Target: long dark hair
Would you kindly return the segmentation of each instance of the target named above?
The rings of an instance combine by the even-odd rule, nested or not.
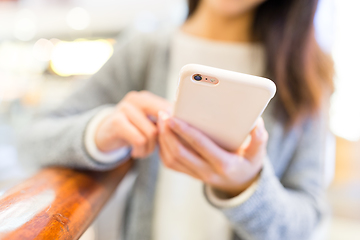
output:
[[[318,3],[318,0],[267,0],[257,7],[250,33],[254,41],[260,42],[264,46],[266,58],[266,75],[276,83],[278,90],[277,108],[278,112],[283,118],[287,124],[293,124],[304,117],[317,113],[324,102],[329,97],[333,90],[333,76],[334,72],[332,59],[321,50],[315,39],[313,22]],[[189,10],[188,19],[195,12],[200,0],[189,0]]]

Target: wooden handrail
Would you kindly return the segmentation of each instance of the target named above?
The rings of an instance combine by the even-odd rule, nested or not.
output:
[[[120,182],[132,165],[132,161],[128,161],[116,169],[106,172],[81,171],[59,167],[45,168],[31,178],[6,192],[0,199],[0,239],[5,240],[12,239],[10,240],[19,239],[23,240],[32,239],[78,239],[86,230],[115,190]]]

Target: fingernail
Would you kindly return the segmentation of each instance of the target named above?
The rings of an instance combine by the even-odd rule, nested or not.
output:
[[[160,110],[158,113],[158,121],[157,121],[160,134],[161,133],[163,133],[164,129],[163,117],[162,116],[163,114]]]
[[[259,136],[261,135],[262,131],[258,126],[256,129],[256,135]]]
[[[169,126],[172,128],[174,128],[175,124],[176,124],[173,118],[169,118],[168,121]]]
[[[168,113],[163,111],[159,111],[159,115],[162,119],[163,120],[165,121],[166,120],[169,118],[169,114]]]
[[[262,117],[260,117],[259,121],[259,125],[263,127],[265,126],[265,125],[264,121]]]

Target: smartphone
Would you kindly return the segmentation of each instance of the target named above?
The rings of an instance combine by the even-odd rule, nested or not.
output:
[[[175,104],[173,112],[173,116],[186,122],[204,133],[220,146],[225,149],[231,151],[237,150],[241,145],[255,125],[257,120],[261,115],[276,92],[276,87],[273,81],[265,78],[196,64],[188,64],[183,67],[180,72]]]

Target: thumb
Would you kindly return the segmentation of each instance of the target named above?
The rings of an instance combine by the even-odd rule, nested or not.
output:
[[[250,133],[251,139],[249,144],[244,150],[244,157],[249,160],[251,161],[253,159],[259,155],[257,154],[265,153],[266,151],[266,147],[268,139],[268,134],[265,128],[264,122],[262,118],[259,118],[255,127]]]

